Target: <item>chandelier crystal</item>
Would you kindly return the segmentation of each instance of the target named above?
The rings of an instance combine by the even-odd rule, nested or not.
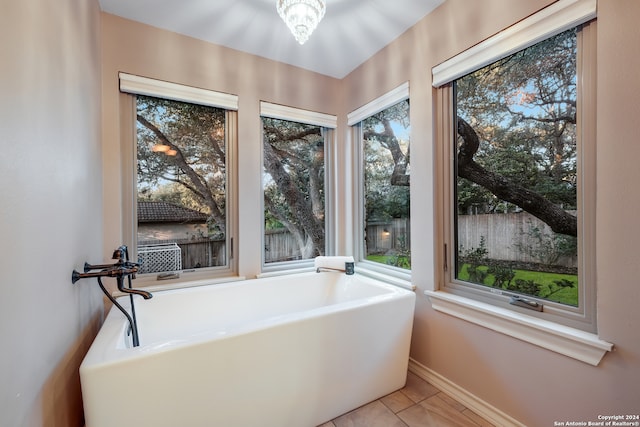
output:
[[[325,14],[326,6],[324,0],[277,0],[277,10],[280,16],[288,26],[295,38],[301,45],[305,43]]]

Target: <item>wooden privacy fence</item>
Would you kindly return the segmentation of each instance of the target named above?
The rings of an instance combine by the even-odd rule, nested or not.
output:
[[[225,265],[226,260],[225,255],[225,250],[226,242],[223,240],[211,240],[207,239],[199,240],[193,240],[186,239],[182,240],[166,240],[140,241],[138,246],[147,245],[157,245],[171,243],[176,243],[180,249],[182,264],[182,269],[186,270],[196,268],[218,266]],[[296,260],[301,258],[300,249],[297,242],[289,232],[285,229],[278,229],[276,230],[270,230],[265,233],[265,261],[268,263]],[[151,272],[165,271],[169,271],[173,270],[168,265],[154,270]]]
[[[368,253],[386,254],[394,251],[399,252],[406,250],[408,251],[410,247],[410,223],[408,219],[395,219],[388,222],[377,222],[369,223],[366,232],[366,238]],[[300,250],[298,243],[286,229],[277,229],[273,230],[268,230],[265,234],[265,262],[275,262],[288,261],[301,259]]]
[[[393,252],[409,251],[411,242],[410,235],[410,219],[394,219],[390,221],[380,222],[370,222],[367,224],[365,236],[368,254],[386,254]]]
[[[539,263],[541,260],[531,256],[527,248],[540,250],[539,245],[540,241],[533,235],[543,236],[545,244],[549,245],[549,251],[554,243],[554,234],[548,225],[537,218],[525,212],[520,213],[464,215],[458,215],[458,251],[462,252],[481,247],[482,238],[487,252],[487,257],[491,259],[529,263]],[[560,257],[553,265],[573,268],[577,266],[577,255]]]
[[[182,268],[184,270],[196,268],[218,266],[222,266],[226,264],[225,249],[225,240],[211,240],[207,239],[197,240],[185,240],[141,241],[138,245],[147,245],[167,243],[175,243],[179,246],[181,254]],[[170,271],[171,268],[156,270],[157,271]]]
[[[528,263],[540,261],[529,254],[526,248],[538,244],[538,241],[532,238],[531,230],[537,228],[540,234],[549,236],[549,240],[553,239],[553,233],[545,223],[525,212],[502,214],[458,215],[458,246],[461,252],[480,247],[483,238],[489,259]],[[410,221],[406,219],[396,219],[386,222],[369,222],[366,231],[367,254],[391,254],[410,250],[411,241],[410,234]],[[139,244],[177,243],[180,248],[183,269],[225,265],[226,261],[225,240],[180,240],[139,242]],[[301,258],[299,244],[286,229],[267,230],[264,238],[266,263],[296,260]],[[577,266],[577,256],[562,256],[555,264],[561,266],[573,268]]]
[[[291,234],[285,228],[281,229],[267,230],[264,237],[265,263],[289,261],[301,259],[301,254],[299,246],[297,242]]]
[[[409,219],[395,219],[388,222],[377,222],[369,223],[366,230],[366,238],[368,253],[387,254],[393,252],[409,251],[410,247],[410,223]],[[297,241],[293,237],[286,229],[278,229],[274,230],[268,230],[265,234],[265,262],[274,262],[296,260],[301,258],[300,251]]]
[[[182,266],[184,270],[203,267],[222,266],[226,263],[225,252],[226,241],[222,240],[211,240],[207,239],[197,240],[183,239],[185,240],[166,240],[140,241],[138,245],[155,245],[167,243],[175,243],[179,246],[181,254]],[[278,229],[276,230],[268,230],[265,234],[265,261],[268,263],[296,260],[301,258],[300,251],[297,241],[293,237],[286,229]],[[170,271],[172,268],[166,268],[153,271]]]

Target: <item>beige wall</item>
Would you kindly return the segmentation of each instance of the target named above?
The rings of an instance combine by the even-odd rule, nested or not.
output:
[[[0,9],[0,222],[0,265],[2,294],[0,298],[0,425],[10,427],[42,426],[77,427],[84,425],[78,368],[102,320],[102,297],[97,284],[84,281],[71,285],[71,272],[85,261],[102,262],[102,183],[100,154],[100,12],[97,0],[24,0],[2,2]]]
[[[121,211],[122,185],[119,181],[121,175],[120,128],[118,93],[118,71],[239,95],[238,128],[239,150],[238,156],[241,197],[239,201],[240,223],[240,235],[235,247],[242,253],[239,267],[241,275],[251,277],[260,272],[262,255],[260,242],[262,238],[261,181],[261,159],[262,147],[259,102],[266,101],[331,114],[337,114],[338,104],[335,98],[339,81],[325,76],[172,33],[103,13],[102,17],[103,61],[103,163],[108,184],[105,188],[105,252],[121,243],[122,229]]]
[[[640,265],[637,254],[640,230],[637,224],[640,196],[636,183],[640,181],[640,170],[636,163],[640,150],[635,125],[639,111],[640,86],[638,82],[640,29],[637,24],[640,13],[640,1],[628,0],[598,2],[598,86],[597,235],[598,329],[601,338],[615,344],[615,351],[606,355],[597,368],[432,310],[422,291],[434,288],[434,237],[433,139],[431,67],[441,62],[545,6],[549,1],[516,2],[509,0],[448,0],[440,8],[348,76],[343,82],[347,96],[342,113],[350,111],[406,80],[410,81],[412,139],[412,235],[413,281],[419,288],[412,351],[414,359],[529,426],[550,426],[555,421],[595,421],[600,414],[637,414],[640,409],[640,341],[638,333],[640,322]]]

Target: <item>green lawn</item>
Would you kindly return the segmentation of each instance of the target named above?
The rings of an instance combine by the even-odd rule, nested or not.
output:
[[[387,265],[395,265],[401,267],[401,268],[410,269],[410,265],[406,264],[406,263],[402,265],[396,265],[395,263],[397,258],[396,256],[380,255],[368,255],[366,258],[367,260]]]
[[[577,275],[552,273],[524,270],[514,270],[515,276],[511,283],[518,279],[525,280],[530,280],[535,282],[541,284],[541,297],[553,301],[569,305],[578,306],[578,289],[577,287],[578,279]],[[560,289],[553,283],[564,279],[572,282],[577,285],[573,287],[565,287]],[[467,264],[464,264],[457,278],[463,280],[468,280],[469,276],[467,272]],[[489,275],[484,279],[484,284],[490,286],[494,283],[495,279],[494,275]],[[489,267],[478,267],[485,270]],[[549,293],[552,291],[557,289],[557,292]]]
[[[369,255],[365,258],[368,260],[379,263],[386,264],[390,257],[389,256],[381,255]]]
[[[552,301],[574,306],[578,306],[578,289],[577,287],[578,279],[577,275],[563,274],[524,270],[514,270],[515,276],[511,283],[514,283],[516,279],[533,281],[541,285],[541,293],[540,297]],[[393,257],[382,255],[368,255],[367,260],[387,265],[393,263]],[[572,281],[577,286],[560,288],[553,282],[564,280]],[[469,276],[467,272],[467,264],[465,264],[457,278],[461,280],[468,280]],[[495,279],[494,275],[488,275],[485,279],[484,284],[489,286],[494,283]],[[479,267],[485,271],[489,267]]]

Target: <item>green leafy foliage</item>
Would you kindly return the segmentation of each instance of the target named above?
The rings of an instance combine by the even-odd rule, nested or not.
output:
[[[466,249],[458,259],[457,279],[498,289],[515,292],[576,306],[578,301],[577,275],[574,275],[515,269],[505,263],[487,258],[486,241],[482,237],[479,247]]]
[[[410,249],[407,245],[406,235],[402,235],[397,238],[398,243],[395,248],[390,255],[387,255],[384,262],[389,265],[406,269],[411,269],[411,253]]]
[[[264,163],[263,178],[265,230],[286,229],[297,244],[297,256],[303,259],[325,254],[324,173],[324,138],[320,127],[286,120],[263,118],[263,133]],[[271,262],[280,261],[276,253]]]
[[[208,214],[210,218],[209,222],[212,233],[224,233],[226,226],[226,164],[225,111],[217,108],[139,95],[136,102],[137,126],[137,191],[138,200],[167,201]],[[164,146],[167,151],[156,151],[157,146]]]
[[[410,173],[409,100],[398,103],[362,121],[364,186],[365,204],[365,225],[377,222],[389,222],[393,219],[407,219],[410,214],[410,195],[409,184]],[[388,252],[380,262],[409,270],[411,264],[409,236],[404,235],[397,238]],[[367,255],[372,255],[378,248],[366,248]]]
[[[571,257],[576,256],[577,250],[577,240],[575,237],[548,232],[543,231],[540,227],[529,224],[529,227],[526,233],[526,244],[518,243],[516,245],[517,249],[533,258],[538,262],[543,264],[552,265],[556,263],[561,257],[566,256]]]
[[[555,204],[561,205],[566,209],[576,209],[577,164],[576,157],[576,63],[577,40],[575,30],[570,30],[456,80],[457,114],[472,125],[481,142],[474,159],[487,170],[496,172],[513,184],[517,184],[536,192]],[[501,202],[489,191],[464,179],[459,179],[457,186],[459,212],[465,214],[473,205],[478,213],[491,213],[499,211]]]

